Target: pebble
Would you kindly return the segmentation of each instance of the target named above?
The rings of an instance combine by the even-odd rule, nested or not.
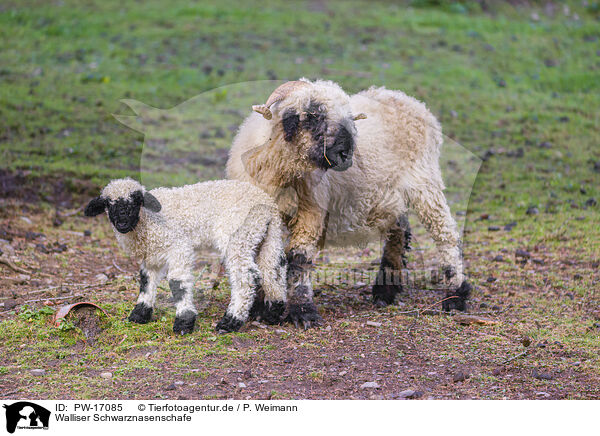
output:
[[[104,284],[108,282],[109,280],[108,276],[105,274],[101,273],[95,276],[95,280],[101,284]]]
[[[550,397],[550,394],[546,392],[540,391],[536,392],[535,391],[535,395],[539,397],[543,397],[547,398]]]
[[[495,256],[492,260],[496,262],[501,262],[503,261],[503,257],[502,255],[499,255]]]
[[[112,378],[113,374],[110,372],[104,372],[100,374],[100,377],[105,379],[109,379]]]
[[[500,227],[498,226],[489,226],[488,229],[488,231],[499,231],[500,229]]]
[[[343,376],[347,374],[347,370],[346,372],[345,370],[338,373],[339,376]]]
[[[31,220],[31,219],[27,218],[29,217],[22,216],[19,218],[26,223],[31,225],[32,224],[33,224]]]
[[[241,382],[239,382],[238,385],[239,388],[245,388],[247,387],[245,383]]]
[[[371,321],[367,321],[366,324],[368,326],[377,327],[381,327],[383,323]]]
[[[408,389],[408,390],[401,391],[398,395],[398,397],[403,398],[411,398],[415,396],[415,391],[413,390]]]
[[[33,369],[29,372],[33,375],[36,376],[42,376],[46,374],[46,370],[44,369]]]
[[[467,380],[471,375],[467,373],[461,371],[453,375],[453,382],[461,382]]]
[[[527,259],[531,258],[531,254],[527,251],[523,249],[517,249],[515,253],[515,256]]]
[[[184,385],[184,382],[182,381],[176,381],[175,380],[174,385],[179,386]]]
[[[284,330],[280,329],[276,329],[275,332],[275,333],[280,334],[285,334],[288,333]]]
[[[360,387],[362,389],[376,389],[380,387],[378,383],[374,381],[372,382],[367,382],[363,383]]]

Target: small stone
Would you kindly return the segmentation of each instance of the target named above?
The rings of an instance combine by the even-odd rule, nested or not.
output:
[[[517,227],[517,222],[514,222],[514,221],[505,225],[504,228],[505,231],[511,231],[516,225]]]
[[[535,215],[539,214],[539,209],[537,207],[533,206],[531,207],[529,207],[526,212],[527,215]]]
[[[500,229],[500,227],[498,226],[489,226],[488,229],[488,231],[499,231]]]
[[[329,325],[325,327],[324,330],[325,331],[330,332],[332,329],[331,325]]]
[[[108,276],[105,274],[101,273],[95,276],[95,280],[101,284],[104,284],[108,282],[109,280]]]
[[[111,379],[113,376],[114,375],[110,372],[104,372],[100,374],[100,377],[106,379]]]
[[[20,219],[24,222],[30,225],[34,223],[29,218],[25,216],[21,216]]]
[[[238,385],[238,387],[242,389],[247,387],[245,383],[241,382],[239,382]]]
[[[285,334],[288,333],[284,330],[280,329],[276,329],[275,332],[275,333],[280,334]]]
[[[456,382],[461,382],[467,380],[471,375],[462,371],[460,371],[453,375],[453,382],[458,383]]]
[[[585,202],[585,206],[588,207],[593,207],[597,205],[597,201],[594,197],[590,198]]]
[[[552,147],[552,143],[547,141],[542,141],[538,146],[538,147],[548,149]]]
[[[175,381],[174,384],[175,386],[179,386],[184,385],[184,382],[182,381]]]
[[[374,381],[372,382],[367,382],[363,383],[360,387],[362,389],[376,389],[380,387],[378,383]]]
[[[485,280],[489,283],[492,283],[498,280],[497,279],[496,277],[489,276],[491,277],[489,277]]]
[[[176,389],[176,385],[173,383],[165,387],[165,390],[168,391],[174,390]]]
[[[292,358],[287,358],[283,360],[284,363],[289,364],[294,362],[294,359]]]
[[[44,369],[34,369],[30,370],[30,373],[35,376],[42,376],[46,374],[46,370]]]
[[[527,259],[531,258],[531,254],[527,251],[523,249],[517,249],[514,256],[519,257],[526,259]]]
[[[523,337],[521,340],[522,345],[525,347],[529,347],[531,344],[531,339],[528,337]]]
[[[536,392],[535,391],[535,395],[539,397],[542,397],[546,398],[550,397],[550,394],[546,392],[540,391]]]
[[[92,234],[93,233],[89,230],[84,230],[83,234],[84,234],[85,237],[90,237]]]
[[[367,321],[366,324],[367,326],[376,327],[381,327],[383,323],[371,321]]]
[[[536,370],[538,369],[534,369],[532,373],[532,377],[541,380],[552,380],[555,378],[549,373],[541,373]]]
[[[412,398],[414,397],[416,392],[413,390],[408,389],[408,390],[401,391],[398,395],[399,398]]]
[[[502,255],[499,255],[495,256],[492,260],[496,262],[501,262],[503,261],[503,257]]]
[[[347,374],[347,371],[344,370],[344,371],[339,372],[338,375],[342,377]]]

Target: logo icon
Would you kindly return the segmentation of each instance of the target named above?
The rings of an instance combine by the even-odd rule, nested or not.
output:
[[[7,405],[2,405],[6,410],[6,428],[9,433],[14,433],[17,428],[22,429],[48,429],[51,412],[43,407],[31,402],[22,401]]]

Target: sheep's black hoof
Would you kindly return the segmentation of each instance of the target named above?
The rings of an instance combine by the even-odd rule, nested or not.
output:
[[[196,314],[193,312],[185,312],[180,315],[176,317],[174,322],[173,329],[174,333],[181,335],[192,333],[193,331],[196,319]]]
[[[260,314],[260,320],[270,325],[281,324],[283,315],[285,310],[285,303],[282,301],[278,301],[270,302],[264,302],[263,310]]]
[[[128,320],[135,323],[142,324],[148,323],[151,319],[153,311],[153,308],[146,305],[142,303],[138,303],[130,314]]]
[[[238,331],[245,322],[234,317],[227,313],[226,313],[216,326],[216,331],[221,334],[233,332]]]
[[[472,290],[472,286],[465,280],[461,285],[455,292],[451,292],[446,295],[446,299],[442,303],[442,309],[448,312],[452,310],[465,311],[467,307],[466,302]]]
[[[285,320],[293,323],[298,328],[301,323],[305,330],[313,327],[317,327],[321,325],[323,320],[319,314],[317,308],[312,301],[305,303],[292,303],[288,305]]]
[[[395,297],[398,294],[402,292],[402,285],[385,285],[375,284],[372,289],[373,303],[375,307],[381,308],[385,307],[394,303]]]

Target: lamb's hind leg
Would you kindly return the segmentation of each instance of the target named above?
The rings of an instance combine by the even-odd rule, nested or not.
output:
[[[217,324],[216,329],[219,333],[226,333],[239,330],[247,320],[249,316],[251,308],[256,297],[256,292],[260,285],[261,277],[256,263],[251,259],[240,259],[238,256],[235,260],[231,258],[226,259],[225,264],[228,274],[231,287],[231,296],[230,303],[224,316]]]
[[[162,276],[162,271],[154,269],[147,269],[145,265],[142,265],[140,272],[140,291],[136,306],[130,314],[128,320],[135,323],[143,324],[148,323],[151,319],[155,302],[157,286]]]
[[[194,278],[192,273],[193,259],[193,254],[190,254],[173,266],[170,265],[168,274],[169,286],[173,296],[173,300],[176,306],[176,316],[173,327],[174,333],[183,335],[193,331],[197,315],[197,311],[193,301],[193,292]]]
[[[410,248],[409,244],[411,237],[410,228],[407,216],[404,215],[399,218],[386,235],[384,247],[379,270],[376,281],[372,288],[373,302],[377,307],[384,307],[393,303],[396,295],[402,292],[402,270],[406,265],[405,254]]]

